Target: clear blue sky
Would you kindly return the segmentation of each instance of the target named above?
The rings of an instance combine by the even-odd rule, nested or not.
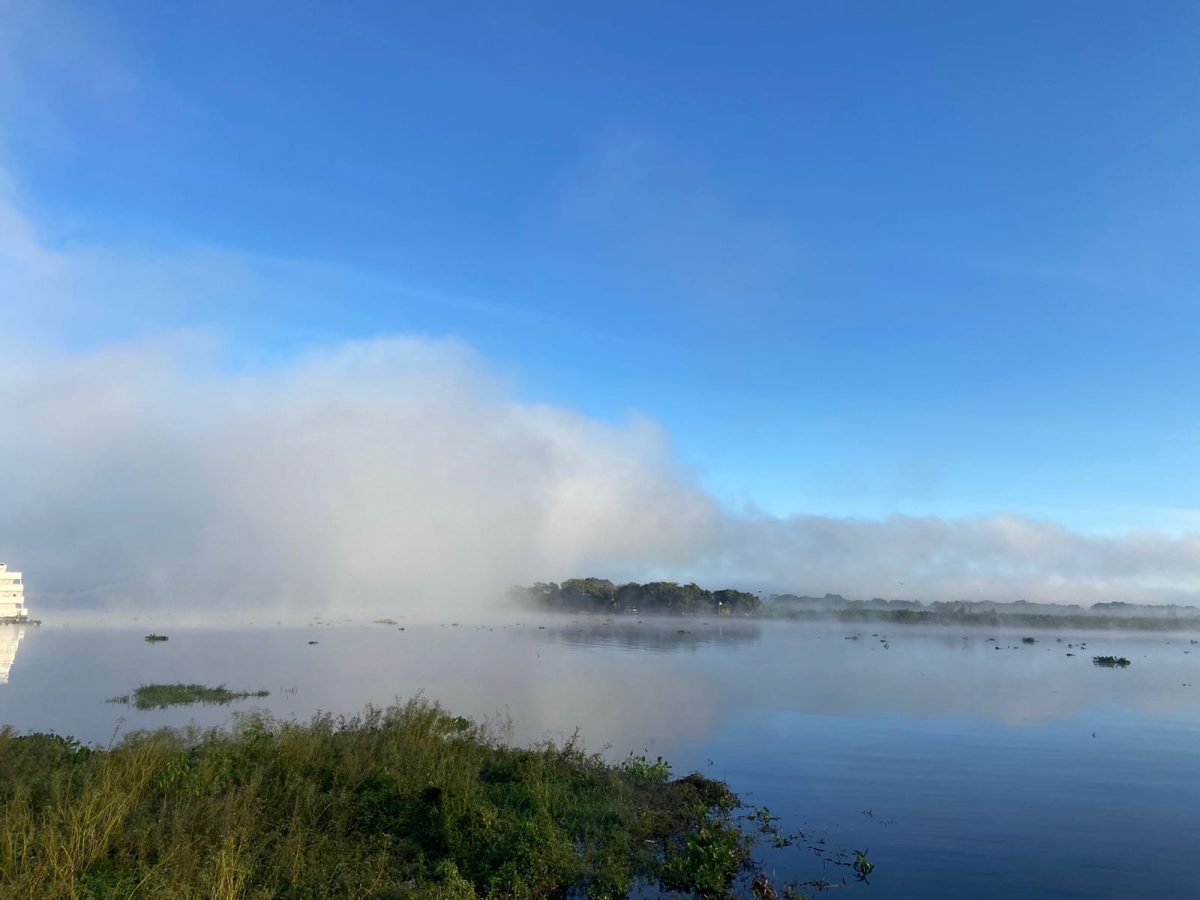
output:
[[[398,331],[458,335],[514,376],[522,394],[617,420],[634,408],[664,423],[682,456],[721,498],[770,510],[855,515],[1026,512],[1092,530],[1200,525],[1200,5],[1093,2],[897,3],[120,3],[78,6],[1,3],[0,163],[48,247],[128,247],[146,255],[202,247],[250,261],[266,286],[153,307],[114,308],[88,341],[182,326],[216,327],[251,354],[278,355],[318,342]]]

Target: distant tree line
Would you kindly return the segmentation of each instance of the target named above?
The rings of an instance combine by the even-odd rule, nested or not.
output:
[[[635,613],[673,615],[720,615],[743,616],[760,614],[762,601],[752,593],[730,589],[708,590],[694,583],[684,584],[662,581],[641,584],[633,582],[618,585],[608,579],[594,578],[567,579],[561,584],[540,582],[528,587],[512,588],[511,597],[521,603],[539,610],[611,614],[616,613]]]
[[[763,611],[763,616],[807,620],[834,620],[848,623],[943,624],[983,626],[1020,626],[1066,628],[1094,628],[1160,631],[1200,630],[1200,609],[1180,606],[1145,606],[1117,601],[1094,604],[1088,609],[1072,604],[1031,603],[1023,600],[1010,602],[984,601],[937,601],[927,604],[917,601],[887,600],[876,598],[869,600],[849,600],[837,594],[814,597],[785,594],[772,596]]]
[[[510,598],[531,609],[572,613],[728,616],[840,621],[846,623],[945,624],[992,627],[1006,625],[1012,626],[1122,629],[1154,631],[1200,630],[1200,610],[1193,607],[1169,606],[1145,606],[1120,602],[1097,603],[1086,609],[1075,604],[983,601],[935,601],[927,604],[917,600],[852,600],[832,593],[819,597],[776,594],[765,603],[755,594],[731,589],[708,590],[694,583],[682,584],[664,581],[618,584],[603,578],[573,578],[560,583],[541,583],[512,589]]]

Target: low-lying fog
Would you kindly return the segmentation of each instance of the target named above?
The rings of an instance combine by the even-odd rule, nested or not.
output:
[[[1006,514],[961,519],[903,516],[864,520],[800,514],[780,517],[723,506],[676,457],[665,429],[637,414],[618,424],[523,399],[489,361],[457,341],[404,337],[340,343],[269,363],[239,364],[194,335],[72,353],[12,353],[0,358],[0,406],[16,437],[0,446],[0,557],[25,573],[33,615],[97,609],[211,615],[219,611],[295,619],[297,612],[319,610],[338,617],[376,610],[437,621],[442,614],[480,614],[513,584],[591,574],[642,581],[658,576],[722,587],[844,594],[852,598],[911,596],[925,599],[1194,602],[1200,569],[1200,539],[1165,534],[1081,535],[1053,522]]]

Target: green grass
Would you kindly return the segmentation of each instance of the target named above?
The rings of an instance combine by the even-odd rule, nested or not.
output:
[[[78,898],[230,898],[304,900],[323,898],[458,898],[624,897],[637,879],[663,879],[662,885],[703,897],[720,897],[747,863],[750,843],[731,819],[737,799],[724,784],[696,775],[671,781],[665,763],[638,758],[614,766],[570,743],[511,747],[492,729],[449,714],[421,699],[347,720],[321,715],[306,724],[282,722],[258,713],[240,716],[231,729],[137,731],[109,750],[91,749],[59,736],[0,730],[0,897]]]
[[[115,703],[132,704],[140,710],[168,708],[166,707],[199,704],[225,704],[249,698],[261,698],[269,696],[269,692],[265,690],[251,691],[231,691],[223,685],[213,687],[197,684],[173,683],[175,684],[153,684],[140,686],[130,695],[123,695],[111,698],[107,702]]]

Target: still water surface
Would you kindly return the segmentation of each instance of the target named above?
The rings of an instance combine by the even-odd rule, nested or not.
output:
[[[550,619],[477,626],[360,625],[171,630],[168,643],[146,644],[141,630],[55,626],[0,630],[0,670],[10,669],[0,688],[0,721],[22,730],[51,730],[107,745],[116,731],[165,725],[226,723],[243,704],[143,712],[103,702],[143,683],[185,680],[272,693],[252,706],[301,720],[320,710],[346,715],[422,692],[459,714],[508,721],[517,742],[580,735],[586,746],[616,758],[632,752],[667,757],[679,775],[694,769],[726,779],[747,803],[767,806],[810,837],[796,846],[762,852],[764,867],[778,879],[842,879],[848,871],[823,862],[806,844],[868,849],[877,869],[870,886],[837,893],[884,898],[1200,897],[1200,871],[1193,858],[1200,841],[1200,647],[1185,636],[1040,632],[1031,646],[1009,631],[834,626],[788,623]],[[1126,655],[1134,664],[1125,671],[1095,668],[1092,655]]]

